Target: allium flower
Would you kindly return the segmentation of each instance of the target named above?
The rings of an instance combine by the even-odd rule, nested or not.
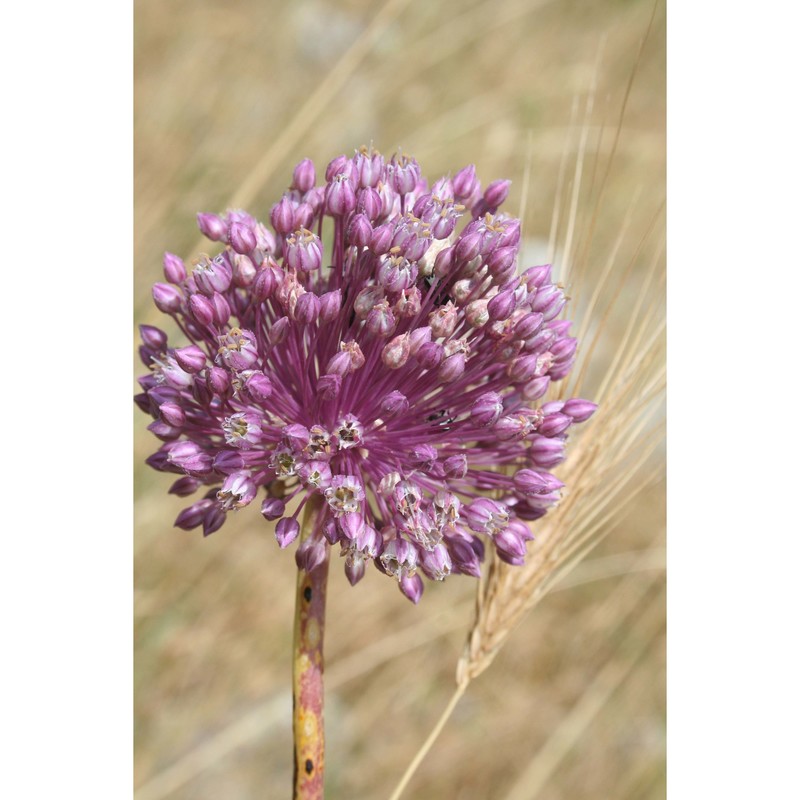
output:
[[[362,149],[351,159],[339,156],[328,165],[325,184],[317,187],[314,165],[306,159],[295,168],[292,185],[270,212],[271,229],[243,211],[197,215],[201,232],[225,248],[215,257],[200,257],[190,274],[177,255],[164,256],[165,282],[152,288],[156,307],[174,319],[191,344],[172,349],[160,329],[142,325],[141,357],[149,369],[136,402],[155,419],[149,429],[165,443],[147,462],[156,469],[181,475],[170,491],[183,497],[206,485],[206,494],[179,515],[176,525],[212,533],[223,524],[226,514],[252,502],[264,486],[263,516],[276,522],[276,537],[283,548],[299,536],[298,512],[311,497],[319,494],[323,515],[296,553],[300,568],[313,569],[329,545],[339,543],[348,579],[355,585],[368,563],[397,580],[402,592],[416,603],[423,590],[421,574],[435,581],[455,572],[478,576],[487,543],[509,564],[522,564],[530,531],[525,522],[541,517],[558,499],[563,484],[547,471],[561,462],[570,425],[588,419],[596,406],[580,398],[537,405],[551,383],[567,376],[578,345],[560,314],[566,302],[547,265],[517,270],[520,221],[497,211],[508,193],[508,181],[496,181],[482,191],[472,165],[429,186],[414,159],[399,155],[386,162],[378,152]],[[288,503],[297,498],[293,515],[287,516]]]

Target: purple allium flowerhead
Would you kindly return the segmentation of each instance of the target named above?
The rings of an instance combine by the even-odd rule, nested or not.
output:
[[[541,517],[559,498],[563,484],[547,471],[562,462],[569,427],[590,417],[596,405],[580,398],[537,405],[551,383],[568,375],[578,345],[560,314],[567,300],[546,266],[518,269],[520,221],[499,211],[509,183],[495,180],[483,191],[472,165],[429,186],[415,160],[404,155],[386,159],[363,147],[351,160],[342,155],[331,162],[320,186],[313,163],[306,159],[294,169],[292,185],[272,207],[267,224],[242,211],[198,214],[199,229],[222,250],[212,258],[202,256],[190,270],[173,254],[164,256],[165,278],[152,289],[156,306],[175,321],[188,339],[171,348],[160,329],[142,325],[141,356],[149,371],[135,400],[155,421],[148,427],[164,444],[147,461],[153,468],[180,476],[169,491],[183,497],[205,487],[203,497],[179,514],[177,526],[215,532],[229,514],[262,496],[262,514],[276,524],[277,543],[287,548],[298,536],[298,512],[316,494],[323,511],[295,557],[300,568],[311,569],[324,558],[325,548],[339,543],[349,581],[356,584],[370,562],[416,603],[424,587],[420,574],[437,581],[454,572],[478,577],[487,544],[508,564],[522,564],[531,534],[527,522]]]

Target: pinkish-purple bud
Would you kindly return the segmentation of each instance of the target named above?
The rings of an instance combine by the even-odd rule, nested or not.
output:
[[[566,415],[561,413],[554,413],[556,414],[547,415],[537,428],[538,433],[544,436],[551,437],[557,436],[563,433],[572,425],[573,421],[572,417]]]
[[[273,387],[269,377],[260,371],[252,371],[245,379],[242,389],[243,394],[245,398],[256,404],[260,403],[270,397],[273,392]]]
[[[535,378],[527,383],[522,389],[522,396],[527,401],[531,401],[539,399],[545,395],[549,387],[551,380],[549,376],[545,375]]]
[[[516,306],[516,299],[513,291],[505,290],[494,296],[488,303],[488,312],[490,319],[502,321],[508,319],[513,312]]]
[[[410,345],[410,355],[415,355],[421,346],[431,341],[431,330],[429,326],[417,327],[410,332],[410,337],[409,341]]]
[[[424,590],[424,585],[419,575],[415,574],[414,575],[401,577],[399,581],[399,588],[404,595],[415,604],[418,604]]]
[[[167,281],[173,284],[179,284],[185,279],[187,274],[183,261],[178,256],[166,251],[163,258],[163,263],[164,273]]]
[[[332,322],[338,315],[341,308],[341,289],[336,290],[324,293],[320,298],[320,306],[319,317],[322,322]]]
[[[308,538],[300,543],[295,553],[295,560],[298,568],[310,573],[324,562],[327,554],[327,546],[325,542],[318,538]]]
[[[326,182],[330,182],[338,175],[342,173],[349,175],[352,165],[350,159],[348,159],[346,155],[340,155],[330,161],[326,168],[325,176]]]
[[[389,369],[398,369],[405,365],[410,355],[410,350],[409,335],[406,333],[395,337],[383,347],[381,357],[383,362]]]
[[[484,192],[483,198],[488,210],[492,213],[504,202],[508,195],[510,184],[510,180],[497,180],[488,185]]]
[[[270,297],[273,293],[278,283],[278,280],[272,268],[268,266],[260,269],[257,273],[254,280],[252,292],[254,299],[258,302],[262,302]]]
[[[543,322],[543,317],[541,313],[535,312],[525,314],[514,326],[514,335],[520,339],[527,339],[535,334],[539,329]]]
[[[255,234],[249,225],[238,222],[232,222],[229,229],[228,237],[231,247],[238,253],[246,255],[250,253],[256,248],[257,242]]]
[[[522,274],[522,278],[530,291],[549,283],[551,279],[552,266],[548,264],[529,268]]]
[[[428,341],[420,346],[415,356],[417,361],[423,369],[431,370],[436,368],[441,364],[444,359],[444,347],[440,343]]]
[[[210,325],[214,319],[214,308],[209,300],[205,296],[198,294],[194,294],[189,297],[188,306],[189,313],[195,321],[202,325]]]
[[[581,423],[589,419],[599,407],[590,401],[578,398],[573,398],[566,401],[562,409],[562,413],[569,416],[577,423]]]
[[[471,198],[476,188],[479,184],[476,175],[476,169],[474,165],[470,164],[457,172],[452,181],[453,191],[455,199],[462,202]]]
[[[443,463],[444,471],[446,476],[455,479],[460,479],[466,476],[468,469],[468,460],[465,454],[456,454],[445,459]]]
[[[269,329],[268,336],[269,341],[274,346],[282,343],[286,338],[288,334],[290,325],[291,324],[289,318],[284,316],[276,320]]]
[[[326,192],[326,211],[333,216],[343,216],[349,214],[355,207],[356,202],[354,191],[347,174],[343,174],[336,175],[328,185]]]
[[[255,265],[248,256],[236,254],[233,259],[232,279],[234,284],[240,288],[246,288],[252,285],[257,273]]]
[[[198,479],[191,476],[183,476],[174,482],[168,491],[168,493],[181,497],[189,496],[195,492],[202,484]]]
[[[353,216],[348,226],[347,233],[347,238],[349,243],[358,247],[365,247],[370,244],[373,231],[370,221],[365,214],[360,213]]]
[[[455,259],[462,264],[466,264],[471,261],[479,254],[482,241],[481,233],[473,232],[466,235],[461,236],[455,245]]]
[[[169,425],[180,429],[185,423],[185,413],[181,407],[175,403],[167,402],[160,405],[159,410],[161,418]]]
[[[299,324],[306,325],[314,323],[319,318],[321,303],[317,295],[312,292],[307,292],[299,296],[297,300],[294,311],[294,318]]]
[[[292,518],[283,518],[276,524],[275,535],[276,539],[281,549],[285,548],[296,539],[300,531],[300,526],[296,519]]]
[[[210,369],[208,373],[208,380],[209,388],[217,395],[221,396],[225,395],[230,387],[230,378],[226,370],[220,367],[215,366]]]
[[[365,326],[367,331],[372,335],[381,338],[387,338],[391,336],[397,326],[396,318],[389,307],[388,302],[384,300],[373,308],[367,316]]]
[[[215,292],[211,298],[211,304],[213,308],[213,314],[214,320],[218,326],[222,327],[227,323],[230,318],[232,311],[227,300],[222,294]]]
[[[207,358],[205,353],[198,347],[194,345],[191,345],[186,347],[177,349],[172,353],[179,366],[185,371],[193,374],[198,372],[206,366]]]
[[[437,254],[434,264],[434,274],[440,278],[444,278],[448,276],[454,267],[455,255],[455,247],[446,247]]]
[[[384,255],[390,251],[394,230],[393,224],[386,223],[377,227],[373,230],[369,245],[370,251],[377,255]]]
[[[565,485],[552,475],[545,472],[539,472],[528,469],[521,469],[514,474],[513,479],[514,485],[517,492],[525,496],[544,494],[561,488]]]
[[[513,565],[522,565],[526,552],[525,543],[520,535],[514,529],[506,528],[495,535],[493,539],[499,557],[504,561]]]
[[[405,413],[409,407],[409,403],[405,395],[398,391],[393,391],[384,397],[381,403],[381,409],[383,413],[389,416],[394,416]]]
[[[305,158],[294,167],[292,187],[304,194],[314,187],[316,179],[315,169],[312,159]]]
[[[145,346],[156,352],[161,352],[166,348],[167,342],[167,336],[165,332],[155,326],[145,325],[140,325],[139,328],[141,339]]]
[[[438,376],[441,381],[445,383],[453,382],[463,375],[465,368],[466,362],[464,353],[458,352],[444,359],[439,368]]]
[[[356,196],[357,201],[356,205],[356,209],[365,216],[370,222],[374,222],[380,215],[382,208],[381,198],[377,191],[373,188],[364,188],[357,191]]]
[[[203,499],[184,509],[179,513],[173,525],[185,530],[191,530],[201,525],[204,517],[207,512],[213,505],[212,499]]]
[[[204,236],[213,241],[220,241],[224,239],[227,232],[227,227],[224,221],[218,215],[210,213],[198,213],[196,218],[199,229]]]
[[[294,202],[285,194],[279,202],[272,207],[270,214],[270,220],[276,232],[280,234],[288,234],[296,230],[294,217],[295,213]]]
[[[341,383],[342,379],[339,374],[326,374],[321,376],[317,384],[317,389],[322,399],[327,400],[333,400],[338,396],[341,389]]]
[[[521,356],[515,359],[508,366],[507,373],[510,379],[514,383],[524,383],[534,378],[536,371],[538,362],[538,358],[536,354]]]
[[[274,520],[279,519],[286,513],[286,503],[276,497],[267,497],[261,505],[261,513],[265,516],[263,517],[271,522]]]
[[[479,397],[473,404],[470,412],[472,420],[478,425],[482,427],[489,427],[495,424],[503,410],[503,399],[497,392],[486,392]]]
[[[548,438],[544,436],[537,435],[532,438],[528,453],[531,459],[536,466],[546,469],[554,467],[563,461],[565,444],[564,439],[554,438]]]
[[[177,288],[169,284],[161,283],[157,283],[153,285],[152,293],[153,299],[156,306],[159,310],[165,313],[174,313],[181,309],[183,298],[183,293]]]

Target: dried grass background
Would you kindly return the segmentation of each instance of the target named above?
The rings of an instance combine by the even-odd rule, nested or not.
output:
[[[322,168],[330,157],[370,141],[387,154],[399,146],[419,159],[427,176],[437,176],[474,161],[484,182],[503,176],[514,180],[508,210],[525,209],[524,230],[533,264],[547,254],[554,206],[558,211],[556,264],[569,256],[570,317],[580,322],[607,264],[614,264],[582,348],[585,352],[609,302],[620,289],[582,383],[585,397],[601,386],[635,308],[657,320],[663,297],[665,12],[658,6],[638,63],[636,58],[654,8],[651,2],[534,0],[486,2],[358,2],[233,3],[139,0],[136,5],[135,322],[159,322],[148,295],[166,248],[187,256],[197,248],[196,210],[223,210],[232,200],[263,218],[288,181],[292,164],[308,155]],[[664,454],[659,447],[628,483],[624,512],[601,522],[598,546],[521,620],[485,672],[473,681],[403,797],[424,800],[581,800],[585,798],[661,798],[665,793],[664,486],[658,471]],[[208,540],[170,527],[182,501],[165,495],[170,480],[141,464],[155,446],[138,411],[135,416],[136,799],[286,798],[291,780],[290,679],[294,562],[278,546],[256,508],[245,509]],[[453,693],[456,667],[474,616],[475,581],[459,578],[428,587],[418,608],[373,570],[352,590],[335,561],[331,579],[327,641],[327,797],[385,800]],[[595,83],[592,115],[583,127],[586,101]],[[643,453],[652,441],[645,434],[632,445]],[[623,102],[626,107],[618,142],[615,135]],[[571,215],[576,177],[581,187]],[[603,436],[600,419],[591,436]]]

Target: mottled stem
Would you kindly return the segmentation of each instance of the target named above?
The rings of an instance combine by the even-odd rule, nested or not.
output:
[[[294,634],[293,673],[294,800],[322,800],[324,792],[324,700],[323,677],[324,668],[323,647],[327,575],[329,564],[329,552],[326,552],[325,560],[309,574],[301,568],[298,572]],[[306,514],[301,536],[304,540],[311,534],[317,515],[309,508]]]

